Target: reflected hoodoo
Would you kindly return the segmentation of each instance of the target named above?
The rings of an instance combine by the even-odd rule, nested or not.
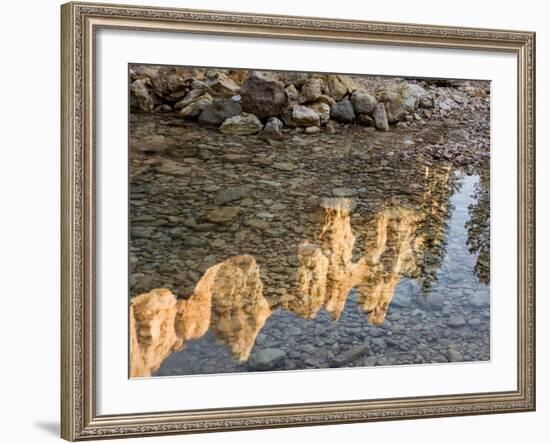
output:
[[[130,330],[130,377],[137,377],[149,376],[158,369],[163,360],[172,352],[182,348],[183,340],[177,336],[174,326],[176,315],[176,299],[172,292],[166,289],[155,289],[147,293],[139,295],[131,299],[129,320]]]
[[[212,295],[212,315],[210,325],[211,330],[218,339],[229,347],[237,360],[242,362],[247,360],[258,333],[271,313],[268,303],[262,294],[263,287],[260,279],[258,266],[252,256],[241,256],[230,259],[223,263],[216,274],[214,284],[210,291]]]
[[[369,270],[369,276],[363,279],[357,287],[360,305],[372,324],[380,325],[384,320],[396,287],[402,275],[413,276],[417,270],[419,257],[422,253],[424,242],[422,237],[418,235],[419,215],[410,210],[384,210],[376,216],[373,222],[376,234],[372,239],[372,243],[366,242],[365,247],[367,266]]]
[[[335,321],[339,318],[347,298],[350,289],[359,282],[364,271],[364,260],[354,263],[352,257],[355,238],[350,225],[350,216],[355,206],[353,199],[347,198],[327,198],[322,200],[320,206],[314,213],[312,218],[318,218],[322,223],[315,239],[315,243],[306,241],[302,243],[298,249],[299,265],[296,278],[297,284],[293,300],[287,307],[291,311],[306,318],[313,318],[323,305]]]
[[[449,180],[451,173],[449,168],[443,168],[438,175],[426,169],[423,194],[417,206],[397,202],[392,205],[384,204],[379,210],[356,212],[357,204],[354,198],[323,198],[310,217],[310,235],[297,247],[297,266],[293,285],[287,291],[273,292],[266,296],[260,274],[261,270],[254,257],[248,255],[234,256],[207,269],[187,299],[178,299],[169,289],[155,289],[132,299],[130,310],[131,348],[131,376],[150,376],[171,353],[182,349],[188,341],[200,338],[210,331],[220,344],[228,347],[235,360],[242,363],[248,360],[258,334],[273,310],[286,310],[306,319],[314,319],[323,308],[335,322],[340,318],[352,287],[357,291],[357,302],[371,324],[380,325],[384,322],[397,285],[402,277],[419,278],[430,254],[437,256],[444,234],[449,192],[441,192]],[[433,183],[434,179],[439,191],[435,192]],[[357,235],[362,241],[357,245]]]
[[[158,369],[163,360],[174,351],[181,350],[188,340],[200,338],[210,329],[219,340],[230,348],[235,358],[240,361],[247,360],[257,334],[271,312],[268,304],[263,296],[258,267],[253,257],[247,256],[236,256],[210,268],[198,283],[192,296],[186,300],[176,300],[176,296],[167,289],[156,289],[132,298],[130,308],[130,373],[132,377],[148,376]]]

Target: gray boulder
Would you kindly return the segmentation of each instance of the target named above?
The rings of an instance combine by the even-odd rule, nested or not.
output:
[[[357,90],[353,92],[351,98],[351,102],[353,106],[354,111],[359,114],[371,114],[374,110],[377,103],[376,98],[372,95],[363,90]]]
[[[373,116],[375,123],[376,128],[383,131],[389,131],[389,126],[388,119],[385,107],[383,103],[378,103],[374,111]]]
[[[335,120],[341,123],[351,123],[355,118],[355,113],[352,105],[350,101],[346,99],[336,103],[335,105],[331,106],[330,111],[330,117]]]
[[[284,84],[266,73],[255,71],[250,71],[239,92],[241,96],[241,101],[244,111],[255,115],[259,118],[266,118],[279,115],[283,110],[287,103],[287,96],[284,88]]]
[[[201,96],[203,95],[203,91],[199,89],[194,89],[190,91],[184,96],[184,98],[179,101],[174,105],[174,109],[178,109],[176,110],[182,109],[188,105],[195,101]]]
[[[153,88],[158,95],[167,98],[172,94],[184,90],[186,85],[186,81],[182,76],[177,74],[173,68],[161,68],[158,72],[156,76],[152,80]]]
[[[288,86],[292,84],[296,86],[296,87],[300,87],[309,79],[310,75],[306,73],[300,72],[280,72],[278,78],[285,84],[283,85]]]
[[[197,89],[204,90],[205,88],[206,87],[204,82],[200,80],[192,80],[191,85],[191,89],[195,90]]]
[[[395,123],[404,120],[407,115],[414,112],[418,108],[421,97],[429,96],[427,92],[420,86],[416,84],[402,83],[390,86],[384,90],[378,93],[378,100],[385,103],[389,123]]]
[[[273,369],[282,362],[283,362],[286,357],[286,353],[284,350],[275,348],[265,348],[252,353],[252,354],[247,364],[253,369],[260,370],[269,370]]]
[[[223,98],[219,99],[216,99],[211,103],[204,106],[199,117],[199,122],[206,125],[218,126],[225,120],[231,117],[241,114],[242,110],[242,107],[240,103],[234,100],[227,98]]]

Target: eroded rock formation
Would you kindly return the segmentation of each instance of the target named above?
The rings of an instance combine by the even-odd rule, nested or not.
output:
[[[183,348],[183,341],[176,333],[174,326],[176,315],[176,298],[169,289],[154,289],[147,293],[136,296],[130,301],[130,377],[141,377],[148,376],[159,368],[164,359],[175,350]]]
[[[249,256],[239,256],[228,260],[219,266],[210,290],[212,301],[212,315],[210,327],[215,336],[223,343],[228,345],[236,359],[240,361],[247,361],[256,337],[258,333],[271,313],[268,303],[262,294],[263,287],[260,280],[259,269],[253,257]]]
[[[385,320],[386,314],[397,285],[402,275],[412,275],[416,269],[418,260],[421,253],[423,241],[417,234],[417,229],[420,218],[419,214],[411,210],[402,209],[382,210],[373,221],[376,225],[376,236],[368,241],[365,250],[368,272],[368,277],[363,279],[357,286],[360,305],[371,323],[379,325]]]
[[[130,306],[130,373],[131,377],[149,376],[158,369],[163,360],[174,351],[183,349],[186,341],[201,337],[210,329],[218,339],[229,347],[237,360],[247,361],[256,337],[271,312],[268,303],[263,296],[258,265],[252,256],[235,256],[208,269],[196,286],[192,296],[185,300],[177,300],[175,295],[167,289],[156,289],[132,298]]]
[[[170,353],[183,348],[187,340],[201,338],[208,330],[223,344],[229,348],[237,361],[244,362],[249,359],[256,337],[273,309],[285,309],[305,318],[316,318],[320,309],[325,309],[334,320],[338,320],[352,288],[356,288],[359,304],[371,324],[380,325],[384,321],[397,285],[402,277],[417,278],[423,273],[427,255],[436,255],[432,250],[441,240],[444,230],[443,215],[449,210],[446,200],[435,190],[445,188],[451,169],[445,168],[436,171],[426,168],[425,181],[417,206],[391,202],[369,212],[353,215],[356,208],[355,197],[323,198],[310,215],[310,230],[298,248],[295,272],[284,277],[294,279],[293,284],[266,297],[260,275],[260,268],[252,255],[235,256],[207,269],[188,298],[177,300],[175,295],[167,289],[156,289],[133,298],[130,305],[131,376],[148,376],[155,372]],[[353,195],[356,191],[343,187],[332,189],[333,195]],[[220,194],[218,198],[228,202],[233,199]],[[357,237],[362,241],[356,245]]]

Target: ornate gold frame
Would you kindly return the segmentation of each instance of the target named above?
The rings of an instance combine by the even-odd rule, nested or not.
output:
[[[465,28],[282,16],[98,4],[68,3],[61,7],[62,26],[61,59],[62,85],[62,225],[61,436],[70,441],[103,438],[328,424],[521,411],[533,411],[535,407],[535,34],[531,32]],[[518,61],[518,349],[518,378],[516,391],[441,396],[236,408],[99,416],[95,412],[95,326],[94,299],[95,295],[94,150],[94,32],[100,28],[180,32],[348,42],[507,51],[516,53]]]

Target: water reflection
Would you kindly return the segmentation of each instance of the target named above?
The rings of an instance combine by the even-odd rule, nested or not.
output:
[[[436,281],[446,250],[446,236],[451,205],[450,198],[459,187],[460,182],[448,166],[441,166],[436,171],[424,168],[422,185],[403,197],[391,198],[365,210],[356,210],[364,201],[354,197],[322,198],[311,212],[304,238],[297,248],[295,269],[283,271],[290,284],[278,291],[265,287],[256,258],[250,255],[233,256],[208,268],[204,273],[187,299],[178,299],[169,289],[156,289],[132,298],[130,305],[130,373],[132,377],[151,376],[169,355],[184,348],[188,342],[203,337],[209,331],[222,344],[228,348],[236,361],[244,362],[248,360],[258,334],[271,314],[278,310],[287,311],[306,319],[314,319],[324,309],[334,321],[339,319],[353,287],[357,297],[357,303],[370,323],[377,326],[384,323],[397,286],[403,277],[418,280],[425,294]],[[479,270],[483,255],[488,253],[488,219],[477,220],[480,203],[484,189],[481,180],[476,190],[477,204],[470,207],[472,217],[468,224],[468,245],[479,254],[476,270],[483,282],[483,274]],[[478,228],[479,223],[487,227],[486,233]]]
[[[130,342],[131,358],[130,373],[132,377],[148,376],[158,369],[163,360],[172,352],[183,348],[186,341],[201,337],[210,329],[219,340],[230,348],[234,357],[239,361],[247,361],[254,342],[255,338],[271,311],[267,302],[263,296],[258,266],[252,256],[236,256],[212,267],[206,272],[197,285],[194,293],[188,300],[177,300],[172,292],[166,289],[155,289],[132,299],[130,306]]]
[[[490,266],[489,262],[490,258],[490,183],[488,171],[482,171],[479,182],[475,185],[474,194],[474,203],[471,204],[468,209],[470,217],[466,224],[468,235],[467,243],[471,252],[477,254],[476,263],[474,269],[475,272],[481,282],[488,284],[490,280]]]

